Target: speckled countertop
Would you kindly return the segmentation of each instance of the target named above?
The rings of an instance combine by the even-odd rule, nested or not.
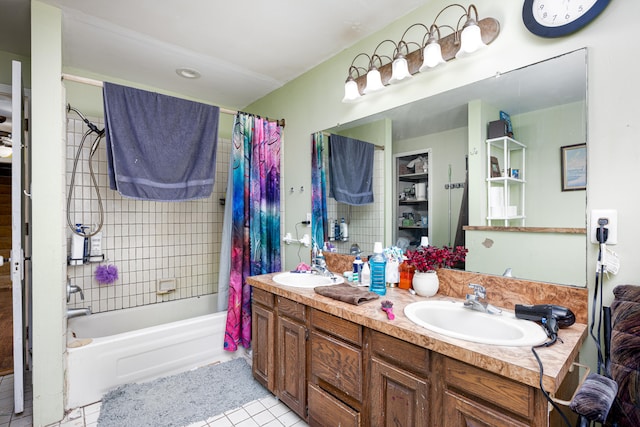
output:
[[[408,291],[397,288],[389,288],[386,295],[380,299],[368,302],[358,306],[338,301],[318,294],[312,289],[294,287],[279,285],[271,279],[275,273],[247,278],[247,282],[253,286],[378,331],[387,334],[472,365],[534,387],[539,387],[539,367],[529,347],[511,347],[480,344],[448,337],[426,329],[411,322],[404,314],[404,307],[410,303],[426,299],[461,301],[461,299],[439,294],[430,298],[411,295]],[[549,393],[555,393],[578,355],[579,350],[587,335],[587,325],[577,323],[568,328],[560,329],[558,342],[553,346],[537,350],[544,367],[543,385]],[[394,320],[388,320],[386,314],[380,308],[380,302],[383,298],[393,302],[393,310],[396,316]]]

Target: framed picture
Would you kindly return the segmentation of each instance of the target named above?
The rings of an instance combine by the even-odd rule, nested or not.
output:
[[[578,144],[561,147],[561,165],[562,191],[586,190],[587,179],[586,144],[582,143],[583,144]]]
[[[491,156],[491,163],[490,161],[491,167],[491,177],[501,177],[501,173],[499,163],[497,157],[493,156]]]

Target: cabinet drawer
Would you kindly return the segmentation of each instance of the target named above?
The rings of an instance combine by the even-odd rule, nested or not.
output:
[[[418,374],[423,377],[428,377],[430,371],[429,364],[429,351],[426,349],[379,332],[371,330],[370,334],[371,342],[371,347],[373,355],[411,372]]]
[[[252,297],[253,301],[269,308],[274,308],[275,304],[275,300],[274,299],[275,295],[269,292],[253,287]]]
[[[312,310],[311,315],[311,324],[314,329],[320,330],[353,344],[360,346],[362,345],[362,329],[360,325],[351,322],[321,311],[316,310]]]
[[[358,402],[362,402],[362,392],[363,388],[362,383],[363,372],[362,359],[362,351],[348,344],[326,335],[313,331],[310,336],[311,342],[310,353],[311,351],[311,374],[315,383],[323,381],[347,396],[354,399]]]
[[[465,395],[471,395],[492,404],[529,419],[533,418],[535,397],[533,388],[526,385],[449,358],[445,358],[443,375],[447,389],[454,389]]]
[[[359,413],[343,403],[313,384],[308,384],[308,399],[309,421],[309,426],[326,426],[357,427],[361,425]]]
[[[299,321],[304,322],[306,318],[306,307],[305,305],[280,296],[278,296],[277,299],[278,310],[278,314],[282,316],[286,316]]]

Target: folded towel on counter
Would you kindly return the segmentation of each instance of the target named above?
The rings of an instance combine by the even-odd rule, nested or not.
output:
[[[186,100],[105,82],[103,90],[108,167],[111,189],[117,190],[122,196],[143,200],[166,201],[180,201],[206,198],[211,195],[215,176],[215,167],[219,114],[219,107],[207,105]]]
[[[373,173],[374,145],[363,141],[337,135],[331,135],[329,142],[330,146],[329,160],[330,194],[336,201],[356,206],[374,203],[373,190]]]
[[[379,295],[373,292],[368,291],[343,283],[336,285],[314,287],[315,292],[321,295],[344,302],[355,305],[359,305],[365,302],[378,299]]]

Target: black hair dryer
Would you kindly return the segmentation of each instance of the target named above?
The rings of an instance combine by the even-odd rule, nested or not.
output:
[[[527,305],[515,304],[515,316],[518,318],[542,323],[545,330],[550,337],[557,334],[558,328],[565,328],[575,324],[575,315],[571,310],[565,307],[551,304]]]

